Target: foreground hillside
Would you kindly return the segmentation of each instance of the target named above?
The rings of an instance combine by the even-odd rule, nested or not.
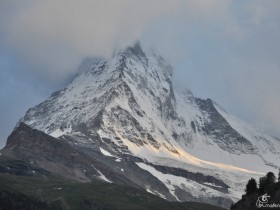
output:
[[[75,182],[53,175],[49,172],[33,164],[18,160],[15,160],[4,156],[0,156],[0,209],[7,210],[19,209],[23,210],[36,209],[40,210],[47,209],[88,210],[114,210],[152,210],[156,209],[169,210],[197,210],[201,209],[218,210],[222,210],[222,208],[216,207],[208,204],[190,203],[185,203],[169,202],[143,190],[127,186],[108,183],[96,180],[89,183],[83,183]]]

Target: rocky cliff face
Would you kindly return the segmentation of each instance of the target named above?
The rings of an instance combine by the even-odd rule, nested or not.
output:
[[[209,99],[205,100],[195,97],[189,90],[179,91],[174,90],[172,83],[172,69],[163,58],[150,51],[143,51],[139,44],[116,53],[111,60],[97,59],[88,59],[82,66],[76,77],[63,90],[55,92],[45,101],[29,110],[20,121],[31,127],[51,136],[59,142],[63,142],[71,148],[71,153],[78,152],[97,161],[106,159],[106,165],[103,170],[110,170],[105,178],[114,182],[118,180],[108,176],[112,174],[121,174],[122,179],[146,189],[150,192],[171,200],[187,201],[185,200],[204,201],[229,207],[231,200],[237,200],[241,195],[244,184],[251,176],[260,177],[259,172],[273,170],[279,166],[279,140],[256,129],[224,111],[219,105]],[[92,171],[92,176],[96,175],[97,171]],[[90,179],[90,175],[84,175]]]

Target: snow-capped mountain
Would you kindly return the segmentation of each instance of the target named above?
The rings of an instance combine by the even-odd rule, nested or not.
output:
[[[117,52],[111,60],[99,59],[87,59],[81,67],[76,77],[63,90],[55,92],[45,101],[29,110],[24,117],[20,120],[31,127],[68,143],[78,150],[92,155],[96,153],[101,154],[100,158],[114,160],[110,167],[119,171],[121,177],[126,177],[132,183],[145,189],[149,192],[173,201],[202,201],[229,207],[232,201],[239,199],[244,190],[244,184],[250,177],[258,177],[267,172],[275,170],[279,167],[280,159],[280,140],[257,129],[228,113],[216,103],[209,99],[204,100],[196,97],[188,90],[180,91],[174,90],[172,83],[172,67],[161,57],[151,51],[143,51],[138,42],[136,45]],[[114,178],[103,175],[101,170],[98,170],[105,181],[114,182]],[[153,178],[140,179],[141,176]],[[136,169],[139,174],[133,174]]]

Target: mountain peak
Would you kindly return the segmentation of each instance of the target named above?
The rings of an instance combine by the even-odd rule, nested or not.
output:
[[[124,61],[128,61],[131,59],[138,62],[139,63],[149,70],[148,65],[150,66],[153,65],[157,65],[161,67],[157,69],[158,73],[158,74],[162,73],[166,74],[171,77],[173,71],[171,66],[166,62],[164,58],[150,49],[144,49],[139,41],[137,41],[132,45],[128,46],[123,49],[119,50],[114,53],[113,60],[116,59],[122,62]],[[134,69],[129,69],[132,70]]]
[[[141,45],[139,41],[138,41],[133,44],[135,45],[129,46],[127,47],[125,51],[131,52],[132,54],[137,55],[144,57],[146,56],[144,51],[143,50]]]
[[[80,69],[80,72],[66,88],[53,94],[45,102],[34,108],[29,110],[22,121],[30,125],[56,137],[79,129],[82,124],[86,123],[88,127],[92,120],[103,110],[109,106],[118,106],[125,110],[134,112],[138,115],[151,112],[149,109],[155,106],[160,118],[165,117],[167,118],[175,116],[175,98],[171,81],[172,73],[172,68],[160,57],[151,52],[145,52],[141,47],[139,42],[132,46],[122,50],[115,54],[112,60],[98,59],[86,59]],[[146,107],[142,107],[143,99]],[[168,107],[163,105],[168,103]],[[131,107],[127,110],[126,106]],[[44,121],[48,124],[42,123]]]

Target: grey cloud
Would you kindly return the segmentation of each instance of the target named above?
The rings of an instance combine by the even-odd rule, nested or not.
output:
[[[110,56],[113,50],[120,45],[126,44],[139,39],[146,26],[154,21],[157,17],[173,11],[178,5],[176,1],[166,0],[164,4],[159,4],[159,1],[152,1],[110,0],[112,1],[97,0],[93,1],[89,0],[76,1],[72,0],[51,0],[47,1],[32,1],[21,10],[17,12],[15,16],[6,22],[5,32],[3,40],[8,47],[12,47],[27,62],[37,71],[43,71],[44,76],[49,75],[50,79],[60,79],[66,74],[74,70],[82,58],[89,56]]]
[[[232,29],[233,18],[229,15],[228,11],[231,4],[231,0],[213,0],[208,2],[204,2],[188,0],[157,0],[153,1],[145,0],[84,0],[80,1],[72,0],[54,0],[42,1],[28,0],[25,5],[20,4],[16,4],[11,1],[4,0],[1,4],[2,8],[8,8],[9,12],[2,11],[5,16],[2,26],[5,25],[2,41],[8,47],[14,49],[24,61],[28,62],[31,68],[36,72],[51,80],[60,80],[66,75],[74,72],[81,59],[88,56],[102,56],[109,57],[114,49],[131,43],[142,38],[144,34],[155,24],[169,18],[175,17],[184,22],[190,23],[203,20],[207,24],[217,24],[217,22],[231,26],[226,29]],[[167,24],[165,29],[157,34],[159,40],[172,38],[175,39],[180,30],[180,26],[173,28],[173,34],[170,34],[169,26]],[[166,48],[173,49],[169,43]]]

